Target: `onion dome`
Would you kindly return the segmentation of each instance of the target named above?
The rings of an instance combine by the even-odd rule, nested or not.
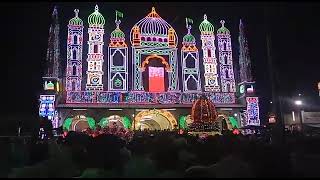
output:
[[[141,42],[141,46],[158,47],[168,47],[170,39],[171,39],[172,43],[176,46],[177,42],[177,35],[175,31],[172,27],[172,26],[159,16],[154,7],[152,7],[152,11],[145,17],[135,24],[131,31],[131,42],[133,45],[136,40],[135,37],[139,37],[139,41]],[[137,30],[139,30],[139,35],[136,35]],[[172,37],[173,35],[173,38],[169,38],[169,36]]]
[[[76,26],[82,26],[83,25],[83,21],[78,17],[79,9],[75,9],[74,11],[75,13],[75,17],[73,17],[73,18],[69,20],[69,25]]]
[[[116,28],[113,32],[112,30],[111,37],[112,38],[114,39],[119,38],[125,38],[125,34],[124,33],[119,27],[119,25],[121,21],[119,19],[118,21],[116,21],[117,28],[116,26]]]
[[[98,5],[95,6],[95,11],[91,14],[90,14],[88,18],[88,22],[90,27],[98,27],[103,28],[104,24],[105,24],[105,20],[101,13],[99,11]]]
[[[114,31],[113,30],[111,34],[110,41],[111,41],[109,45],[111,47],[125,47],[127,46],[125,42],[125,35],[123,31],[119,28],[119,26],[121,22],[120,20],[116,20],[115,22],[117,27],[116,28]]]
[[[186,44],[195,44],[196,43],[195,38],[191,33],[190,30],[191,30],[191,26],[188,26],[188,32],[183,38],[183,42],[181,43]]]
[[[213,34],[214,32],[214,27],[207,19],[206,13],[204,16],[204,19],[199,26],[199,30],[201,31],[201,34]]]
[[[183,44],[182,50],[185,51],[196,51],[198,50],[195,45],[196,45],[196,41],[194,36],[192,35],[190,31],[191,31],[191,26],[187,26],[188,32],[183,38],[182,46]]]
[[[192,108],[192,116],[191,114],[194,123],[213,123],[217,118],[217,113],[214,105],[207,97],[203,96],[202,96],[194,102]]]
[[[220,22],[222,26],[223,27],[221,27],[217,30],[217,34],[230,34],[230,31],[224,26],[225,22],[226,21],[222,20]]]

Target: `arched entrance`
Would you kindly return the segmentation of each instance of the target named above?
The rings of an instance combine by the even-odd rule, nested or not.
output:
[[[67,118],[64,122],[63,125],[63,129],[69,131],[73,131],[80,132],[88,128],[94,129],[95,127],[95,122],[93,118],[84,116],[85,115],[77,115],[71,118]]]
[[[153,110],[148,110],[142,111],[137,114],[135,118],[135,122],[132,126],[133,129],[140,130],[148,129],[153,130],[163,130],[167,129],[172,130],[176,128],[178,126],[177,123],[176,119],[174,117],[169,111],[161,109],[155,109]]]
[[[131,127],[131,120],[126,116],[120,117],[122,116],[116,115],[110,115],[112,116],[102,118],[99,123],[98,123],[100,127],[104,128],[107,127],[111,128],[115,127],[122,128],[130,129]]]
[[[223,130],[232,130],[233,128],[231,122],[229,120],[228,116],[224,114],[219,114],[217,118],[217,123],[218,121],[221,132]]]
[[[151,92],[163,92],[167,91],[169,85],[168,78],[168,73],[171,69],[170,66],[164,57],[153,54],[154,55],[150,55],[142,62],[141,66],[141,70],[143,79],[143,85],[145,90]]]

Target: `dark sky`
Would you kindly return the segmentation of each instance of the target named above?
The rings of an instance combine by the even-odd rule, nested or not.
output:
[[[182,38],[186,31],[184,17],[191,17],[194,21],[193,33],[199,41],[198,26],[202,20],[204,12],[208,15],[209,20],[213,23],[216,29],[220,27],[219,20],[224,19],[232,34],[233,55],[236,60],[238,56],[238,21],[242,17],[247,27],[250,52],[253,63],[253,73],[257,82],[257,90],[261,98],[263,109],[267,112],[267,103],[270,99],[270,83],[267,65],[267,54],[265,37],[266,25],[269,26],[272,39],[274,70],[278,74],[280,85],[279,90],[289,96],[301,93],[306,96],[312,96],[314,100],[318,100],[316,84],[320,80],[319,37],[320,30],[319,15],[320,4],[310,3],[271,3],[201,3],[138,3],[116,2],[105,3],[99,2],[100,11],[106,19],[105,35],[105,43],[114,27],[114,10],[120,10],[125,14],[121,26],[127,37],[127,41],[129,45],[129,31],[134,24],[150,12],[152,6],[156,7],[157,12],[174,27],[178,34],[180,44]],[[7,62],[8,77],[7,82],[2,84],[7,86],[8,104],[8,113],[23,114],[29,115],[37,113],[39,92],[42,86],[41,81],[46,54],[48,31],[51,21],[51,15],[54,4],[37,2],[38,3],[21,3],[5,4],[1,5],[3,27],[1,29],[5,39],[6,52],[2,53],[2,61]],[[94,11],[94,3],[57,3],[60,21],[61,33],[60,39],[63,63],[65,61],[67,21],[74,16],[73,9],[80,9],[80,16],[84,21],[87,29],[87,16]],[[263,14],[264,7],[268,7],[270,18],[268,23],[265,22]],[[82,61],[85,62],[85,54]],[[87,30],[84,35],[87,36]]]

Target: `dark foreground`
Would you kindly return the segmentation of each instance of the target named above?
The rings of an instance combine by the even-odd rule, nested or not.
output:
[[[40,140],[36,138],[20,139],[1,138],[0,177],[118,177],[320,177],[320,172],[317,168],[320,157],[318,149],[320,142],[318,138],[304,137],[287,137],[287,142],[276,146],[262,138],[258,138],[254,136],[248,136],[228,134],[221,136],[217,135],[203,138],[187,135],[179,135],[175,132],[145,132],[135,133],[130,141],[122,140],[116,136],[103,134],[93,138],[85,134],[72,132],[65,138],[46,140]]]

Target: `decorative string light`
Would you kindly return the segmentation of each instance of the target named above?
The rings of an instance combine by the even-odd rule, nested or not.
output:
[[[245,126],[248,125],[252,125],[259,126],[260,125],[259,110],[259,104],[258,97],[246,97],[247,106],[246,110],[247,120],[247,124],[243,125]]]
[[[217,61],[215,53],[216,48],[214,42],[215,38],[214,33],[214,26],[207,20],[207,16],[205,15],[204,14],[204,19],[200,25],[199,24],[199,29],[201,33],[202,48],[203,56],[203,65],[205,70],[204,74],[205,82],[204,86],[204,90],[208,92],[218,92],[220,91],[220,87],[218,79],[217,65]]]
[[[108,87],[109,91],[128,91],[128,48],[125,42],[125,35],[119,26],[121,22],[119,18],[123,18],[123,13],[119,11],[116,11],[116,21],[115,19],[116,28],[111,34],[110,41],[108,49],[109,58],[108,75],[109,80],[108,81]]]
[[[103,91],[103,88],[102,77],[104,73],[102,69],[104,60],[103,59],[104,55],[103,54],[103,47],[104,43],[103,40],[105,19],[99,11],[98,5],[95,6],[95,11],[91,14],[89,15],[88,20],[89,25],[88,32],[89,36],[88,45],[89,45],[88,50],[88,54],[87,63],[88,61],[87,79],[86,90],[91,91]]]
[[[183,88],[183,92],[200,92],[201,90],[201,85],[199,67],[199,55],[198,50],[195,45],[196,45],[195,37],[191,34],[191,25],[189,25],[193,23],[193,20],[189,18],[186,18],[186,27],[188,31],[188,32],[183,38],[182,44],[183,46],[181,50],[182,70]],[[194,82],[193,84],[191,83]]]
[[[174,29],[164,20],[159,16],[153,7],[151,12],[137,23],[133,27],[131,31],[130,38],[132,46],[133,77],[133,91],[145,91],[144,83],[142,78],[144,70],[142,64],[148,64],[148,62],[143,62],[146,60],[142,60],[142,56],[158,57],[161,56],[162,63],[165,56],[169,58],[165,60],[168,65],[166,71],[168,75],[168,82],[169,86],[167,91],[178,91],[178,82],[177,59],[177,50],[176,48],[178,41],[177,35]]]
[[[235,82],[233,70],[233,64],[232,51],[231,40],[230,31],[224,26],[225,22],[226,21],[222,20],[220,22],[222,26],[217,30],[217,36],[218,44],[219,56],[220,72],[221,88],[222,92],[236,92]]]
[[[78,17],[79,11],[80,10],[76,9],[74,11],[76,16],[69,20],[68,29],[67,50],[67,57],[66,78],[66,91],[81,91],[82,71],[82,58],[83,36],[83,21]]]
[[[55,95],[40,95],[40,100],[39,115],[42,117],[46,117],[50,120],[54,120],[53,119],[55,115]]]

